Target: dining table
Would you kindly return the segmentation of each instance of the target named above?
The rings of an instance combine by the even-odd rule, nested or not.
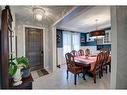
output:
[[[85,81],[85,76],[84,75],[88,70],[92,70],[93,69],[96,62],[97,56],[98,55],[91,55],[89,56],[78,56],[74,57],[74,60],[77,65],[82,65],[84,69],[83,72],[84,70],[83,75],[83,77]],[[107,61],[110,62],[111,62],[111,55],[109,55],[109,57]]]

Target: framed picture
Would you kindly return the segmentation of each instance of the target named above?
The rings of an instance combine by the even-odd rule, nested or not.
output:
[[[86,35],[86,41],[89,42],[94,41],[94,38],[91,38],[89,33],[87,34]]]

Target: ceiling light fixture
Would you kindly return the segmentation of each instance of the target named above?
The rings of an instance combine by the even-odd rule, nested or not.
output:
[[[37,21],[41,21],[45,14],[45,10],[41,8],[33,8],[33,15],[34,19],[39,20]]]
[[[98,30],[97,26],[99,25],[97,25],[98,19],[94,20],[96,21],[96,30],[95,31],[91,31],[90,33],[90,37],[95,39],[99,39],[104,37],[105,35],[105,31],[103,30]]]

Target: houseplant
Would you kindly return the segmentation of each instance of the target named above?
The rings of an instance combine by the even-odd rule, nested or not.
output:
[[[21,70],[23,66],[22,65],[17,63],[16,58],[12,58],[10,59],[9,60],[9,73],[11,77],[11,79],[12,77],[14,82],[13,85],[15,86],[20,85],[22,83],[21,79],[22,79],[21,75],[22,77]]]
[[[24,64],[24,68],[20,71],[22,71],[22,77],[25,78],[29,77],[30,73],[30,71],[29,62],[27,58],[22,56],[22,57],[17,58],[18,65],[19,64]]]
[[[28,62],[27,58],[26,58],[22,56],[22,57],[17,58],[13,58],[9,59],[9,73],[12,78],[13,78],[14,82],[14,84],[12,85],[16,86],[21,84],[22,83],[21,78],[22,80],[22,76],[23,72],[22,74],[21,71],[23,68],[28,68],[29,65]]]

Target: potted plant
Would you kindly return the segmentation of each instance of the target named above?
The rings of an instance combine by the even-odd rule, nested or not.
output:
[[[21,80],[22,78],[21,69],[23,68],[23,64],[18,64],[16,60],[16,58],[12,58],[10,59],[9,60],[9,73],[11,77],[11,79],[12,77],[14,82],[13,85],[15,86],[19,85],[23,82]]]
[[[30,74],[29,67],[29,63],[27,58],[22,56],[22,57],[17,58],[13,58],[9,59],[9,73],[11,77],[11,79],[12,77],[14,82],[13,85],[15,86],[19,85],[23,82],[21,81],[22,77],[28,77]],[[22,74],[21,72],[22,70]]]
[[[22,56],[22,57],[17,58],[18,65],[19,64],[24,64],[24,67],[23,65],[24,68],[23,67],[21,71],[22,73],[22,77],[25,78],[29,77],[30,75],[30,71],[29,62],[27,58]]]

